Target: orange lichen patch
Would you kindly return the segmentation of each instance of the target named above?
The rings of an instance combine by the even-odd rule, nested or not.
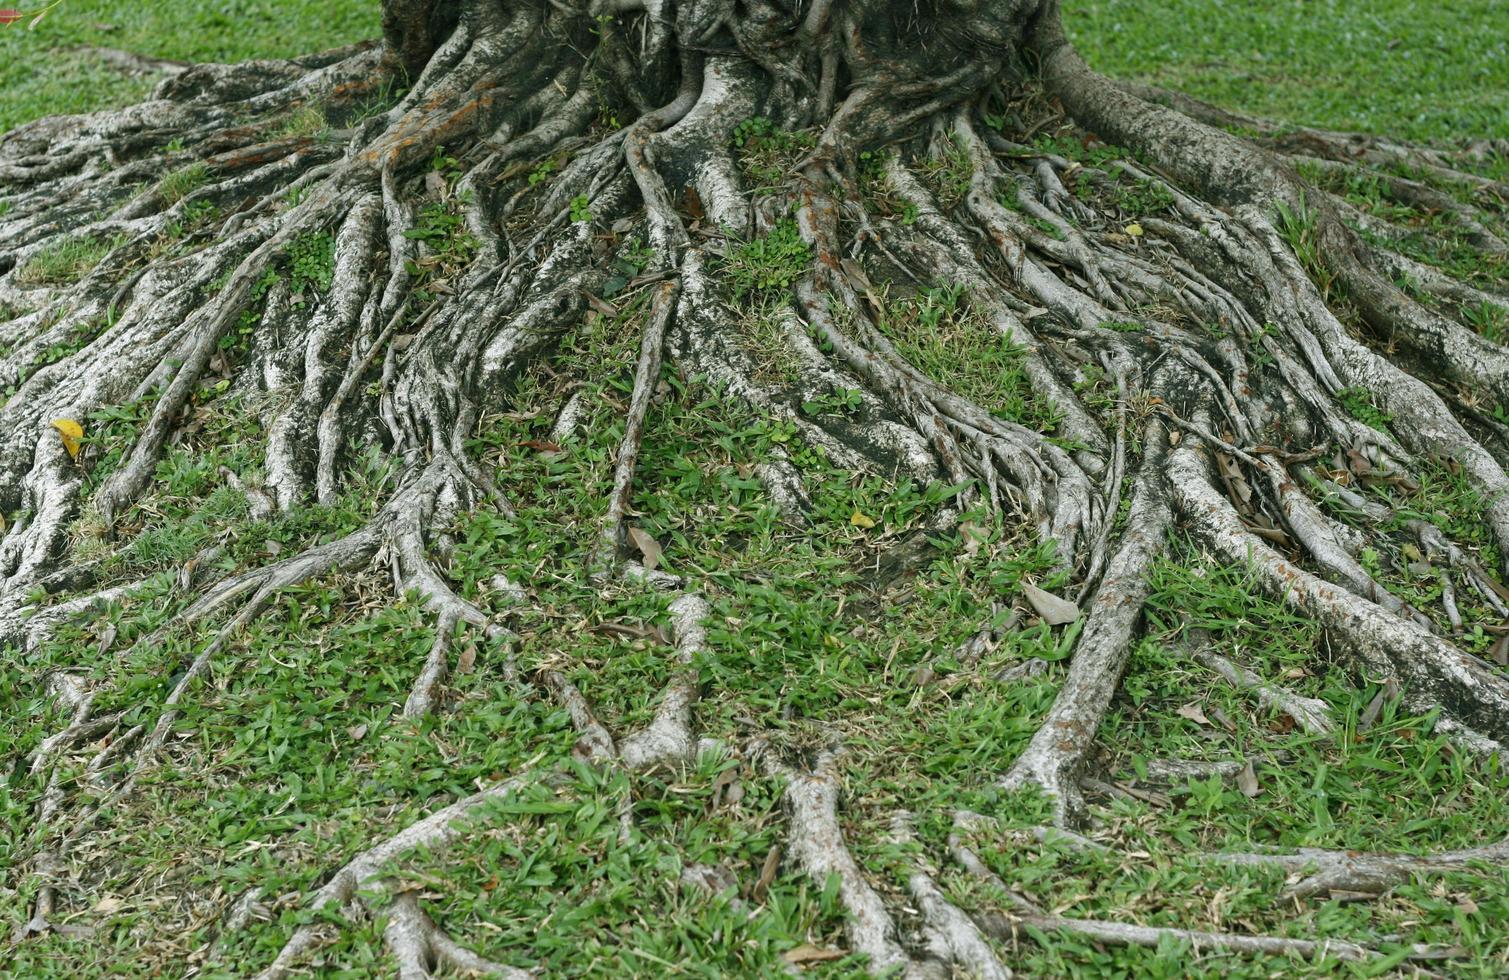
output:
[[[222,172],[232,172],[258,167],[307,148],[315,143],[311,137],[300,136],[233,150],[212,156],[205,161],[208,166]]]

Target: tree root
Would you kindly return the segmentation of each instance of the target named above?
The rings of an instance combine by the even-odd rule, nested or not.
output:
[[[1500,868],[1509,856],[1509,841],[1489,845],[1431,855],[1416,856],[1300,848],[1294,854],[1260,853],[1207,855],[1209,860],[1232,865],[1282,868],[1294,876],[1282,895],[1287,898],[1302,898],[1336,892],[1378,895],[1414,876],[1474,870],[1478,866],[1490,869]]]

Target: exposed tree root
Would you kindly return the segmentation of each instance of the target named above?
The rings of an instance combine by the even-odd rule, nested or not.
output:
[[[1278,867],[1297,875],[1294,882],[1285,889],[1284,897],[1304,897],[1331,892],[1378,894],[1416,875],[1437,874],[1480,866],[1489,869],[1500,867],[1509,855],[1509,843],[1501,843],[1465,850],[1418,856],[1329,851],[1315,848],[1301,848],[1294,854],[1261,853],[1210,855],[1212,860],[1235,865]]]

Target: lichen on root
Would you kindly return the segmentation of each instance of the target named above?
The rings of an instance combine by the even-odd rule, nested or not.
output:
[[[1473,592],[1502,613],[1500,574],[1432,525],[1403,524],[1430,554],[1446,556],[1443,619],[1390,593],[1360,556],[1402,525],[1337,480],[1408,480],[1420,466],[1449,467],[1477,494],[1487,538],[1509,561],[1509,430],[1482,405],[1509,403],[1509,350],[1473,330],[1468,303],[1509,308],[1504,283],[1463,285],[1349,225],[1345,202],[1300,175],[1406,164],[1502,202],[1504,189],[1448,152],[1323,133],[1231,135],[1217,109],[1110,81],[1086,66],[1062,34],[1055,0],[726,4],[707,0],[500,4],[483,0],[387,0],[383,42],[290,61],[188,68],[129,110],[36,122],[0,139],[7,208],[0,216],[0,380],[10,391],[0,422],[0,641],[23,651],[145,586],[107,581],[77,551],[77,524],[88,519],[108,542],[212,387],[265,407],[260,474],[228,478],[258,516],[334,502],[352,484],[355,458],[374,450],[394,463],[364,525],[295,553],[204,582],[186,565],[191,602],[124,655],[151,653],[175,633],[195,635],[192,656],[164,667],[169,693],[149,725],[124,708],[95,713],[96,694],[66,670],[35,679],[69,718],[24,761],[41,788],[26,870],[42,878],[24,936],[59,927],[59,860],[88,839],[99,813],[137,790],[210,663],[285,589],[322,576],[380,569],[433,616],[433,635],[401,714],[416,725],[436,711],[465,634],[511,644],[510,603],[529,602],[528,586],[504,581],[493,601],[463,594],[447,576],[454,522],[472,512],[512,513],[508,471],[493,476],[471,443],[483,420],[510,410],[510,390],[584,320],[637,296],[648,305],[605,513],[580,577],[672,592],[669,676],[649,725],[612,732],[585,686],[553,668],[510,672],[520,697],[558,704],[572,719],[578,759],[607,771],[689,765],[709,749],[742,755],[783,783],[790,863],[820,888],[835,880],[851,943],[878,973],[1003,975],[1019,930],[1068,930],[1109,942],[1372,958],[1364,946],[1070,920],[1029,907],[959,909],[920,857],[906,879],[924,922],[908,935],[841,825],[842,747],[807,754],[773,729],[724,745],[698,735],[710,586],[658,569],[659,545],[634,538],[627,523],[649,412],[666,370],[705,380],[853,471],[951,482],[962,491],[937,522],[952,530],[979,508],[1031,533],[1078,595],[1085,620],[1054,707],[1024,753],[997,765],[1001,786],[1045,792],[1064,831],[1086,818],[1080,780],[1097,775],[1096,743],[1138,637],[1152,569],[1177,529],[1322,626],[1330,646],[1360,674],[1390,681],[1470,752],[1493,754],[1509,736],[1509,674],[1466,650],[1455,597]],[[384,937],[406,978],[440,968],[524,975],[460,947],[408,891],[387,884],[385,863],[422,844],[436,854],[476,810],[560,773],[541,767],[481,788],[351,858],[307,905],[388,910]],[[939,277],[962,286],[971,315],[1012,351],[1052,422],[993,408],[989,390],[950,386],[887,333],[888,281],[928,289]],[[1317,880],[1378,886],[1501,853],[1489,847],[1438,856],[1231,855],[1229,862],[1320,867]],[[812,137],[755,201],[731,140],[754,117]],[[1476,247],[1501,258],[1500,218],[1422,183],[1384,173],[1391,194],[1447,212]],[[749,289],[770,291],[786,381],[771,382],[730,306]],[[69,443],[52,423],[137,405],[128,445],[109,455]],[[1213,654],[1209,666],[1324,736],[1334,727],[1322,709]],[[1065,131],[1108,147],[1088,166],[1032,142],[1050,103],[1066,113]],[[756,474],[792,522],[812,506],[790,461],[773,455]],[[739,280],[739,248],[778,234],[795,264]],[[1101,192],[1129,177],[1161,203],[1158,215],[1128,223]],[[263,974],[282,977],[318,947],[327,933],[300,925]],[[993,878],[963,842],[936,859]],[[57,758],[94,752],[71,795]],[[1092,372],[1115,388],[1110,411],[1081,395]],[[805,409],[839,391],[865,419]],[[301,134],[289,120],[318,105],[324,131]],[[971,667],[1000,630],[984,626],[963,661]],[[565,439],[584,410],[571,399],[554,429]],[[621,247],[631,236],[646,243],[626,276]],[[910,815],[897,812],[895,836],[915,847]],[[1367,517],[1360,528],[1333,516],[1337,501]],[[919,559],[898,555],[894,581]]]

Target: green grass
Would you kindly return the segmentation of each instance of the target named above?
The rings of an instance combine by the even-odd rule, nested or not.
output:
[[[1504,57],[1502,33],[1492,29],[1502,12],[1496,0],[1464,0],[1447,11],[1424,0],[1381,0],[1365,4],[1336,0],[1301,4],[1286,0],[1174,0],[1156,5],[1133,0],[1070,0],[1065,5],[1066,25],[1092,64],[1109,73],[1172,87],[1235,109],[1294,123],[1386,133],[1417,139],[1446,141],[1509,132],[1509,60]],[[0,131],[46,114],[83,111],[126,103],[145,95],[152,80],[129,78],[74,51],[93,45],[191,61],[286,57],[378,36],[378,4],[367,0],[279,3],[268,0],[242,0],[232,5],[136,4],[118,0],[66,0],[35,31],[13,28],[0,33]],[[752,165],[764,173],[778,173],[794,145],[773,132],[741,132],[761,145]],[[297,131],[318,131],[314,120],[304,120]]]
[[[115,248],[124,243],[124,237],[109,239],[76,236],[61,240],[32,256],[16,276],[21,284],[37,284],[58,285],[72,283],[86,275]]]
[[[666,623],[669,595],[638,586],[595,582],[585,574],[611,483],[647,295],[640,290],[563,338],[556,359],[523,375],[508,413],[485,420],[469,447],[497,476],[516,513],[481,510],[455,522],[446,573],[460,593],[486,605],[500,572],[533,592],[511,621],[517,637],[506,647],[463,632],[476,662],[448,682],[443,708],[415,727],[395,715],[433,638],[433,618],[378,568],[297,586],[237,634],[186,698],[163,762],[128,801],[102,817],[103,852],[74,864],[68,900],[92,938],[50,935],[9,950],[0,968],[25,977],[142,976],[181,970],[186,951],[199,950],[205,976],[245,976],[265,965],[292,928],[312,917],[301,897],[360,849],[486,782],[534,767],[564,774],[489,809],[446,855],[408,854],[390,869],[459,940],[489,957],[556,976],[664,976],[671,966],[697,976],[777,976],[785,952],[804,943],[843,950],[843,920],[834,894],[787,867],[757,896],[753,883],[785,831],[779,779],[722,753],[645,775],[594,772],[573,763],[570,720],[547,699],[527,699],[505,669],[558,669],[581,687],[614,732],[648,722],[671,658],[660,637],[634,628]],[[1161,789],[1160,802],[1096,800],[1097,836],[1132,856],[1083,855],[1021,836],[1047,816],[1043,801],[991,785],[1040,725],[1061,680],[1077,629],[1030,624],[1010,630],[977,668],[963,670],[949,657],[1026,578],[1052,590],[1065,584],[1048,550],[979,513],[974,546],[956,532],[935,537],[936,559],[877,599],[875,564],[953,498],[953,488],[846,472],[780,424],[667,371],[664,397],[651,408],[632,507],[635,524],[662,545],[664,566],[699,583],[711,605],[698,730],[733,746],[754,731],[770,732],[791,758],[838,737],[845,743],[843,821],[852,846],[892,905],[902,906],[910,850],[890,842],[888,822],[897,806],[916,812],[918,841],[933,857],[945,853],[951,811],[963,806],[996,818],[973,834],[983,859],[1035,900],[1064,914],[1191,927],[1354,939],[1394,952],[1413,942],[1466,943],[1476,954],[1454,976],[1498,976],[1509,959],[1509,879],[1501,870],[1406,885],[1377,902],[1275,902],[1283,875],[1197,863],[1189,852],[1266,845],[1443,849],[1481,844],[1509,822],[1509,774],[1452,752],[1424,719],[1389,703],[1371,727],[1360,720],[1377,690],[1328,665],[1315,623],[1253,595],[1242,569],[1211,566],[1181,541],[1155,572],[1148,627],[1102,736],[1108,772],[1134,782],[1152,757],[1254,760],[1262,791],[1255,799],[1208,779]],[[350,493],[335,504],[253,521],[221,470],[260,480],[259,407],[208,390],[195,397],[205,427],[163,459],[151,494],[124,516],[112,543],[80,508],[80,556],[107,555],[101,584],[147,578],[144,588],[109,609],[115,640],[88,664],[105,710],[150,725],[160,714],[169,676],[208,641],[208,628],[174,630],[132,659],[123,653],[188,600],[176,569],[197,554],[217,576],[351,531],[370,513],[393,469],[377,452],[355,460]],[[1056,935],[1007,953],[1024,976],[1332,976],[1335,962],[1194,955],[1180,946],[1119,950]],[[86,622],[37,649],[0,656],[0,757],[20,757],[60,724],[59,709],[27,680],[102,644],[102,622]],[[1213,677],[1183,651],[1191,627],[1245,666],[1331,705],[1343,725],[1337,740],[1315,740]],[[92,494],[141,423],[147,403],[91,416],[83,455]],[[339,936],[320,961],[351,976],[390,972],[378,924],[338,920]],[[813,502],[810,528],[789,524],[772,506],[751,470],[782,452],[800,472]],[[905,330],[967,328],[967,296],[941,287],[900,304]],[[1458,481],[1443,473],[1390,501],[1401,508],[1471,514]],[[251,886],[263,888],[269,919],[220,938],[217,913]],[[688,861],[724,868],[735,887],[717,898],[690,895],[677,882]],[[35,780],[0,786],[0,818],[19,827],[37,804]],[[577,434],[542,452],[563,401],[579,390],[587,410]],[[998,904],[987,889],[945,868],[939,882],[969,908]],[[0,921],[17,920],[36,884],[0,892]],[[809,968],[820,977],[860,977],[864,964],[854,955]],[[1048,664],[1039,676],[1006,683],[994,675],[1033,658]],[[990,366],[980,352],[960,356],[958,384]],[[1223,725],[1198,725],[1175,710],[1193,702]],[[618,814],[631,807],[635,827],[622,836]]]
[[[721,273],[729,281],[736,301],[752,295],[755,299],[785,292],[808,268],[811,250],[801,236],[795,221],[786,219],[776,223],[765,235],[729,245],[721,266]]]
[[[45,115],[90,111],[137,101],[149,92],[156,79],[127,76],[77,49],[100,46],[176,60],[234,62],[257,58],[291,57],[379,36],[379,4],[373,0],[337,0],[327,3],[314,1],[238,0],[226,4],[137,3],[126,0],[65,0],[33,31],[19,25],[0,31],[0,132]]]
[[[197,161],[170,173],[159,181],[157,189],[167,205],[175,204],[209,181],[211,175],[208,165]]]
[[[483,420],[468,448],[496,478],[516,513],[480,509],[454,521],[443,573],[464,596],[489,605],[499,573],[531,589],[507,646],[463,632],[475,663],[448,680],[442,707],[416,727],[396,715],[433,640],[434,619],[381,568],[302,583],[235,634],[187,696],[163,758],[126,802],[102,814],[95,849],[72,856],[61,904],[92,936],[49,935],[0,949],[0,973],[32,977],[83,977],[254,974],[309,912],[303,896],[360,850],[483,784],[531,766],[563,774],[481,814],[447,855],[407,854],[390,869],[461,942],[492,958],[555,976],[778,976],[793,946],[845,947],[837,896],[783,865],[765,893],[754,888],[764,861],[786,832],[779,779],[723,753],[645,775],[594,772],[573,763],[571,721],[546,698],[528,698],[506,668],[561,670],[617,733],[645,724],[669,675],[666,593],[586,577],[611,485],[648,292],[626,290],[647,259],[634,240],[620,245],[612,315],[591,314],[517,383],[507,412]],[[1162,787],[1148,800],[1093,799],[1094,835],[1118,851],[1086,855],[1024,835],[1048,816],[1043,800],[992,786],[1040,725],[1062,680],[1078,629],[1018,624],[971,670],[950,657],[1027,579],[1051,591],[1066,585],[1052,554],[1019,529],[975,512],[970,533],[933,534],[934,557],[878,597],[885,555],[955,499],[957,488],[841,470],[788,423],[751,413],[695,379],[667,370],[650,413],[631,508],[634,524],[662,545],[664,566],[697,582],[711,605],[698,731],[737,746],[753,732],[771,733],[787,759],[841,738],[844,832],[893,909],[906,905],[904,874],[916,850],[889,841],[890,815],[908,807],[930,859],[946,854],[949,813],[964,806],[994,818],[973,834],[982,859],[1031,898],[1063,915],[1362,942],[1395,953],[1416,942],[1466,945],[1474,956],[1445,966],[1456,977],[1509,973],[1509,875],[1500,868],[1407,884],[1374,902],[1278,902],[1282,874],[1200,864],[1190,852],[1270,845],[1437,850],[1484,844],[1509,826],[1509,772],[1461,755],[1396,702],[1363,724],[1379,688],[1333,664],[1315,623],[1255,594],[1242,568],[1213,565],[1181,538],[1155,570],[1147,624],[1100,740],[1105,771],[1131,785],[1154,758],[1249,759],[1257,766],[1257,797],[1215,779]],[[147,420],[156,394],[87,417],[74,557],[101,560],[99,587],[142,580],[141,588],[35,649],[0,652],[0,760],[20,760],[67,720],[36,680],[51,668],[83,671],[99,690],[98,708],[150,726],[160,715],[173,677],[220,623],[173,631],[129,659],[124,652],[191,600],[179,570],[198,556],[205,577],[253,567],[354,530],[390,491],[395,462],[372,450],[351,461],[345,497],[256,521],[223,472],[257,486],[268,405],[234,400],[209,378],[192,400],[196,429],[166,452],[150,491],[106,535],[89,503]],[[1402,20],[1415,4],[1187,4],[1077,3],[1069,11],[1093,62],[1284,118],[1445,139],[1502,125],[1504,105],[1481,25]],[[87,42],[185,58],[283,55],[376,33],[376,3],[137,8],[69,0],[36,32],[2,31],[0,128],[39,114],[138,98],[144,82],[99,83],[61,48]],[[1020,360],[953,285],[914,290],[882,286],[881,329],[914,365],[1005,418],[1052,433],[1058,414],[1028,384]],[[1396,510],[1389,541],[1361,558],[1384,586],[1439,616],[1439,579],[1404,542],[1406,519],[1430,520],[1497,569],[1476,494],[1450,469],[1423,465],[1412,484],[1358,485]],[[1333,976],[1351,969],[1332,962],[1113,947],[1057,935],[1003,951],[1022,976]],[[792,223],[730,246],[723,262],[763,374],[789,381],[796,367],[775,308],[809,258]],[[1214,677],[1187,654],[1192,628],[1241,665],[1332,706],[1341,732],[1316,740]],[[419,288],[457,274],[477,251],[458,216],[454,160],[436,155],[448,192],[416,214]],[[293,241],[257,294],[281,279],[312,303],[329,287],[335,239],[316,229]],[[378,922],[351,921],[311,967],[322,975],[391,974]],[[734,139],[747,174],[769,184],[806,149],[805,138],[751,120]],[[1369,96],[1325,94],[1334,73],[1373,70],[1429,34],[1460,51],[1400,80],[1384,71]],[[781,456],[799,471],[812,503],[807,527],[788,522],[765,495],[754,469]],[[106,243],[73,241],[24,270],[48,282],[86,274]],[[0,785],[0,824],[26,829],[42,788],[20,769]],[[1159,188],[1118,175],[1108,191],[1131,220],[1168,207]],[[1271,78],[1204,91],[1260,47],[1291,57]],[[1495,640],[1493,611],[1462,590],[1463,645],[1481,653]],[[687,893],[677,882],[686,861],[724,868],[736,884],[716,898]],[[220,936],[219,915],[250,887],[261,887],[269,918]],[[800,405],[808,417],[864,416],[858,393],[838,387]],[[37,880],[0,878],[0,923],[24,922]],[[968,908],[1000,906],[988,888],[940,868],[939,883]],[[1114,386],[1091,364],[1075,384],[1093,411],[1114,409]],[[577,434],[542,452],[563,403],[575,393],[585,408]],[[163,178],[163,196],[181,200],[205,177],[189,169]],[[859,956],[803,969],[823,978],[863,976]],[[0,868],[30,854],[25,834],[0,834]],[[1381,429],[1393,420],[1351,391],[1346,410]],[[1411,113],[1450,87],[1451,113],[1411,123]],[[324,119],[315,111],[287,119],[285,135],[316,135]],[[1390,207],[1373,184],[1343,189],[1374,212]],[[1047,668],[1026,680],[1001,681],[998,673],[1036,658]],[[930,175],[942,189],[962,190],[953,157]],[[93,337],[93,323],[42,356],[64,356]],[[251,314],[226,342],[241,352],[258,323]],[[1312,231],[1303,213],[1284,224],[1297,248]],[[70,793],[86,755],[59,761]],[[1483,309],[1483,331],[1504,330],[1503,311]],[[1392,51],[1374,35],[1409,29]],[[1198,704],[1213,725],[1177,713]]]
[[[1155,4],[1136,0],[1065,0],[1065,24],[1090,63],[1108,73],[1173,88],[1235,110],[1292,123],[1389,134],[1418,140],[1447,142],[1509,133],[1509,61],[1504,52],[1503,7],[1499,0],[1461,0],[1448,6],[1426,0],[1313,0],[1169,0]]]

